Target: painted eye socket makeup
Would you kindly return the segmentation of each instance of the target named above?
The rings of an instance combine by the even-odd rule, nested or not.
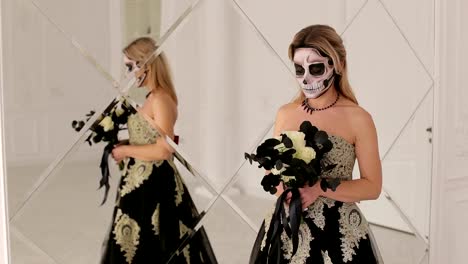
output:
[[[294,64],[295,68],[296,76],[299,77],[303,76],[305,73],[305,69],[301,66],[303,65]]]
[[[323,63],[314,63],[309,65],[309,73],[313,76],[320,76],[324,74],[325,72],[325,64]]]
[[[323,75],[325,72],[326,68],[324,63],[318,62],[320,63],[314,63],[309,65],[308,70],[310,75],[318,77]],[[297,78],[298,77],[300,77],[304,76],[305,72],[305,70],[303,66],[302,65],[294,64]]]
[[[129,63],[127,63],[126,65],[125,63],[127,73],[129,73],[133,71],[133,64]]]

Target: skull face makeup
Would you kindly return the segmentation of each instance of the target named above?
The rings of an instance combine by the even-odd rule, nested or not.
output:
[[[332,85],[334,77],[334,68],[331,59],[323,56],[314,48],[299,48],[295,50],[294,59],[294,64],[296,73],[296,77],[300,84],[306,97],[314,99],[319,97],[327,91]]]
[[[147,70],[142,70],[141,68],[136,61],[130,59],[126,56],[124,56],[124,62],[126,69],[126,75],[134,75],[136,79],[136,83],[137,87],[141,87],[143,84],[147,76]]]

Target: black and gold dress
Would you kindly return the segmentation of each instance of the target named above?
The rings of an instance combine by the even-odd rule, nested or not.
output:
[[[177,169],[172,160],[146,161],[130,158],[126,162],[118,190],[111,228],[105,242],[103,256],[100,262],[105,264],[128,263],[138,264],[143,263],[167,263],[168,260],[179,247],[184,236],[191,232],[199,218],[199,214]],[[196,232],[188,245],[171,259],[170,263],[217,263],[207,236],[203,228]],[[133,114],[128,119],[129,141],[131,145],[138,145],[153,144],[160,135],[140,114]]]
[[[302,216],[302,221],[299,227],[299,242],[297,251],[292,257],[293,247],[292,241],[285,231],[281,234],[281,251],[279,263],[306,264],[339,264],[343,263],[356,264],[379,264],[383,263],[368,223],[355,203],[346,203],[323,197],[319,197],[316,201],[309,206]],[[339,136],[329,136],[334,148],[324,156],[332,163],[337,164],[335,168],[324,173],[324,177],[329,178],[339,177],[343,180],[351,180],[356,157],[354,146]],[[265,249],[266,240],[271,238],[267,236],[273,212],[266,217],[261,227],[251,254],[250,263],[255,264],[268,263],[268,253]]]

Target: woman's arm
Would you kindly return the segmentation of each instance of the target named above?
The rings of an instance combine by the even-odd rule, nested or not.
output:
[[[174,134],[173,130],[177,117],[177,106],[170,96],[163,94],[159,94],[157,95],[152,95],[148,98],[151,105],[151,109],[153,113],[153,119],[154,123],[153,126],[157,126],[161,136],[157,138],[156,143],[144,145],[125,145],[114,148],[113,153],[114,157],[117,161],[126,157],[132,157],[138,159],[147,161],[162,160],[168,159],[172,156],[173,150],[165,139],[166,134],[172,138]]]
[[[377,134],[374,123],[371,116],[367,112],[363,111],[363,113],[358,115],[353,126],[360,129],[356,134],[355,149],[360,171],[360,179],[348,181],[343,181],[337,188],[335,192],[328,190],[325,192],[322,191],[320,195],[325,197],[344,202],[356,202],[364,200],[373,200],[378,198],[381,192],[382,184],[382,176],[381,163],[378,148]]]
[[[158,138],[157,143],[153,144],[143,145],[128,145],[118,147],[123,148],[123,152],[125,157],[132,157],[136,159],[147,161],[166,160],[170,158],[173,153],[168,149],[167,144],[163,138]]]

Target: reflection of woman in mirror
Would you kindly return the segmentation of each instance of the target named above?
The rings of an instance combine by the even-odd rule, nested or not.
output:
[[[376,130],[371,115],[359,106],[348,81],[346,53],[342,40],[333,28],[323,25],[315,25],[304,28],[297,33],[289,47],[289,56],[295,65],[296,77],[302,88],[302,94],[293,102],[282,106],[277,113],[274,133],[276,137],[284,131],[298,131],[301,123],[307,120],[320,129],[328,133],[333,144],[332,150],[326,154],[328,160],[337,165],[334,169],[325,172],[323,176],[327,178],[339,178],[343,181],[334,192],[329,189],[325,192],[320,188],[320,182],[312,186],[300,189],[303,211],[303,219],[299,228],[299,244],[297,252],[292,256],[292,241],[284,230],[281,236],[280,245],[276,245],[280,252],[278,263],[357,263],[364,264],[381,263],[379,252],[366,220],[357,206],[356,202],[377,199],[381,193],[382,177]],[[269,255],[264,249],[271,218],[267,216],[260,230],[251,257],[251,263],[266,263],[276,256]],[[360,178],[353,180],[352,174],[356,157],[359,165]],[[280,193],[285,189],[279,185]]]
[[[134,41],[124,49],[125,59],[125,64],[129,72],[135,75],[138,87],[146,87],[149,91],[147,98],[140,109],[141,113],[132,115],[128,119],[129,145],[120,145],[115,147],[112,152],[113,158],[118,162],[124,160],[126,165],[118,188],[116,202],[111,229],[105,242],[105,248],[101,263],[165,263],[177,249],[180,245],[183,237],[189,235],[197,222],[199,215],[187,189],[173,162],[172,152],[170,147],[164,139],[164,134],[174,138],[174,127],[177,117],[177,98],[165,56],[161,54],[155,57],[153,55],[157,48],[155,41],[150,38],[143,37]],[[189,243],[170,263],[217,263],[206,234],[202,227],[194,236]],[[161,131],[157,131],[143,116],[151,118]]]

